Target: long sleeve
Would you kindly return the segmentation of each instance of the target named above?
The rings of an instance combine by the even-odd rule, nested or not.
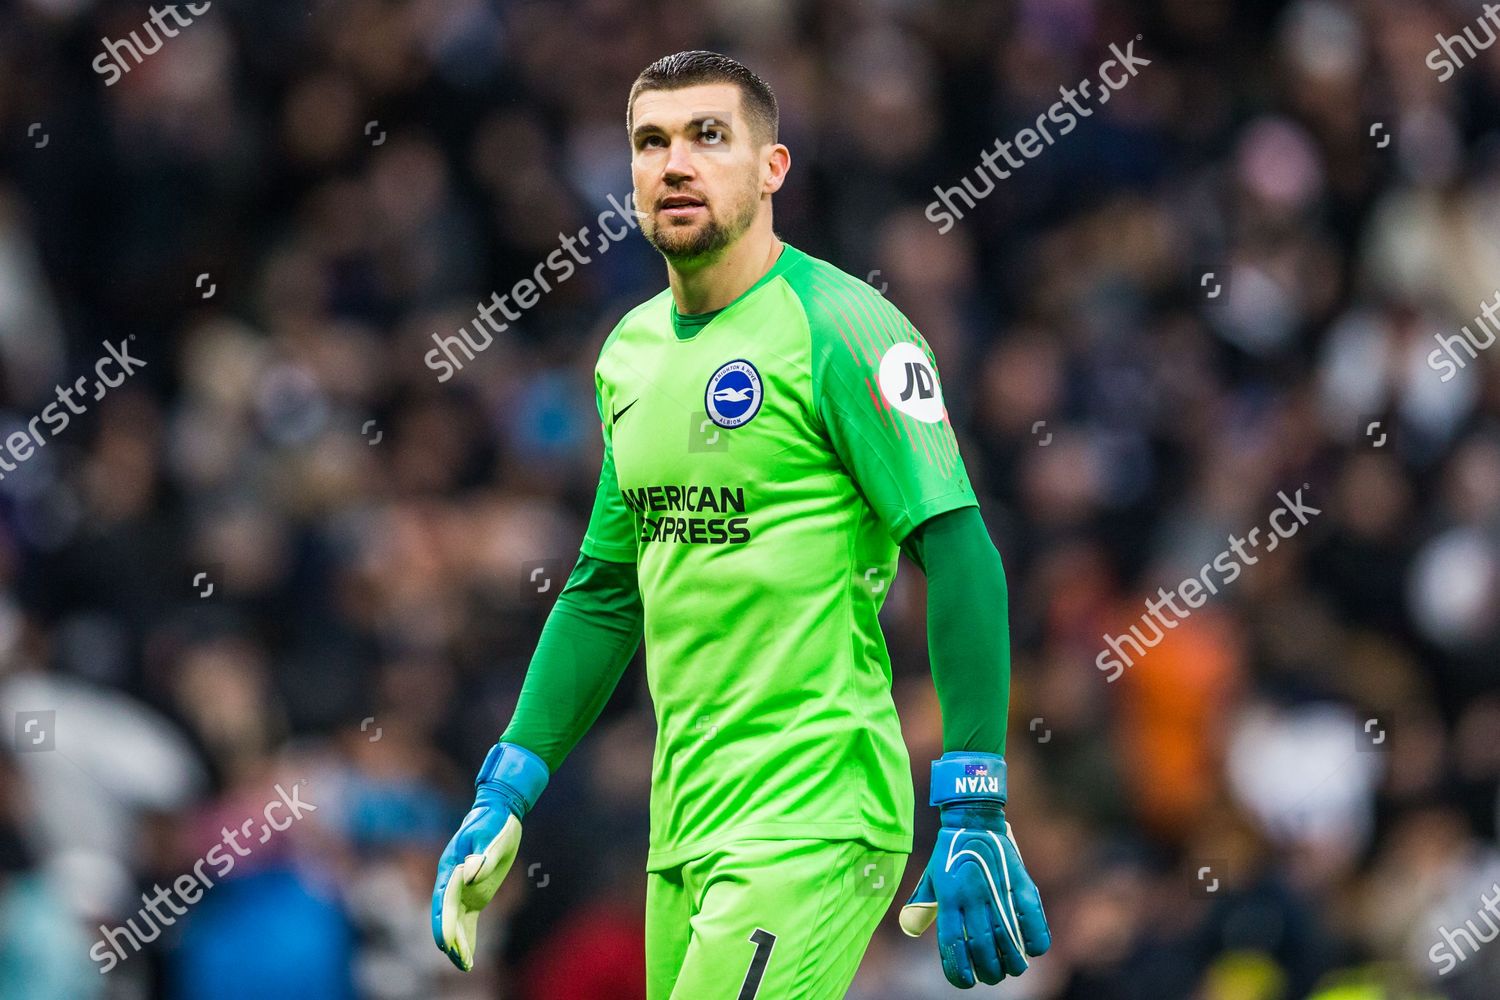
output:
[[[905,541],[904,548],[923,569],[928,579],[927,629],[931,667],[943,718],[944,752],[966,750],[1003,754],[1008,723],[1011,666],[1007,584],[1003,565],[977,507],[970,506],[934,516],[920,524]]]
[[[614,466],[613,445],[596,379],[596,408],[599,412],[604,449],[594,503],[577,562],[546,621],[528,669],[513,717],[500,738],[538,754],[553,773],[594,723],[642,641],[643,605],[637,578],[638,530],[621,496]]]
[[[553,773],[597,718],[641,642],[643,615],[635,564],[603,560],[582,554],[547,619],[531,661],[513,717],[500,738],[536,753]]]

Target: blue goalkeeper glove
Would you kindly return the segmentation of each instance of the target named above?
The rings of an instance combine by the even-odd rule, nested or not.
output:
[[[521,834],[521,819],[531,810],[550,777],[547,766],[538,756],[514,744],[497,743],[489,752],[476,779],[476,797],[472,807],[440,858],[432,900],[431,917],[432,934],[437,945],[463,972],[473,969],[478,915],[494,896],[516,857]]]
[[[1004,814],[1006,795],[1006,768],[1003,758],[992,753],[948,752],[932,764],[930,804],[940,808],[941,828],[933,855],[917,887],[900,914],[900,926],[908,936],[918,937],[936,920],[938,948],[945,975],[953,985],[967,990],[980,981],[991,985],[1028,969],[1027,956],[1040,956],[1050,948],[1051,936],[1036,886],[1025,870]]]

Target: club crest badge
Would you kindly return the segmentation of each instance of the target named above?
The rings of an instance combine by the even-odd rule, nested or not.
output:
[[[728,362],[717,369],[709,379],[705,390],[705,409],[710,420],[719,427],[730,429],[744,425],[754,418],[761,406],[763,395],[762,382],[756,367],[747,360],[740,359]]]

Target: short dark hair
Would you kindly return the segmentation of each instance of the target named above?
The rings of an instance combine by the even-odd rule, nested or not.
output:
[[[647,90],[673,90],[702,84],[726,82],[734,84],[740,89],[743,112],[748,120],[751,132],[760,144],[777,141],[779,122],[778,106],[774,94],[766,82],[737,60],[719,53],[705,50],[689,50],[662,57],[642,71],[631,88],[627,104],[627,133],[633,126],[633,104],[640,93]]]

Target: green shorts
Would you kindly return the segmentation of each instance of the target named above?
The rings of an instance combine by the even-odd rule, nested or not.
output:
[[[875,928],[895,897],[908,855],[877,850],[857,840],[748,840],[727,845],[677,866],[648,873],[646,923],[647,1000],[844,1000]]]

